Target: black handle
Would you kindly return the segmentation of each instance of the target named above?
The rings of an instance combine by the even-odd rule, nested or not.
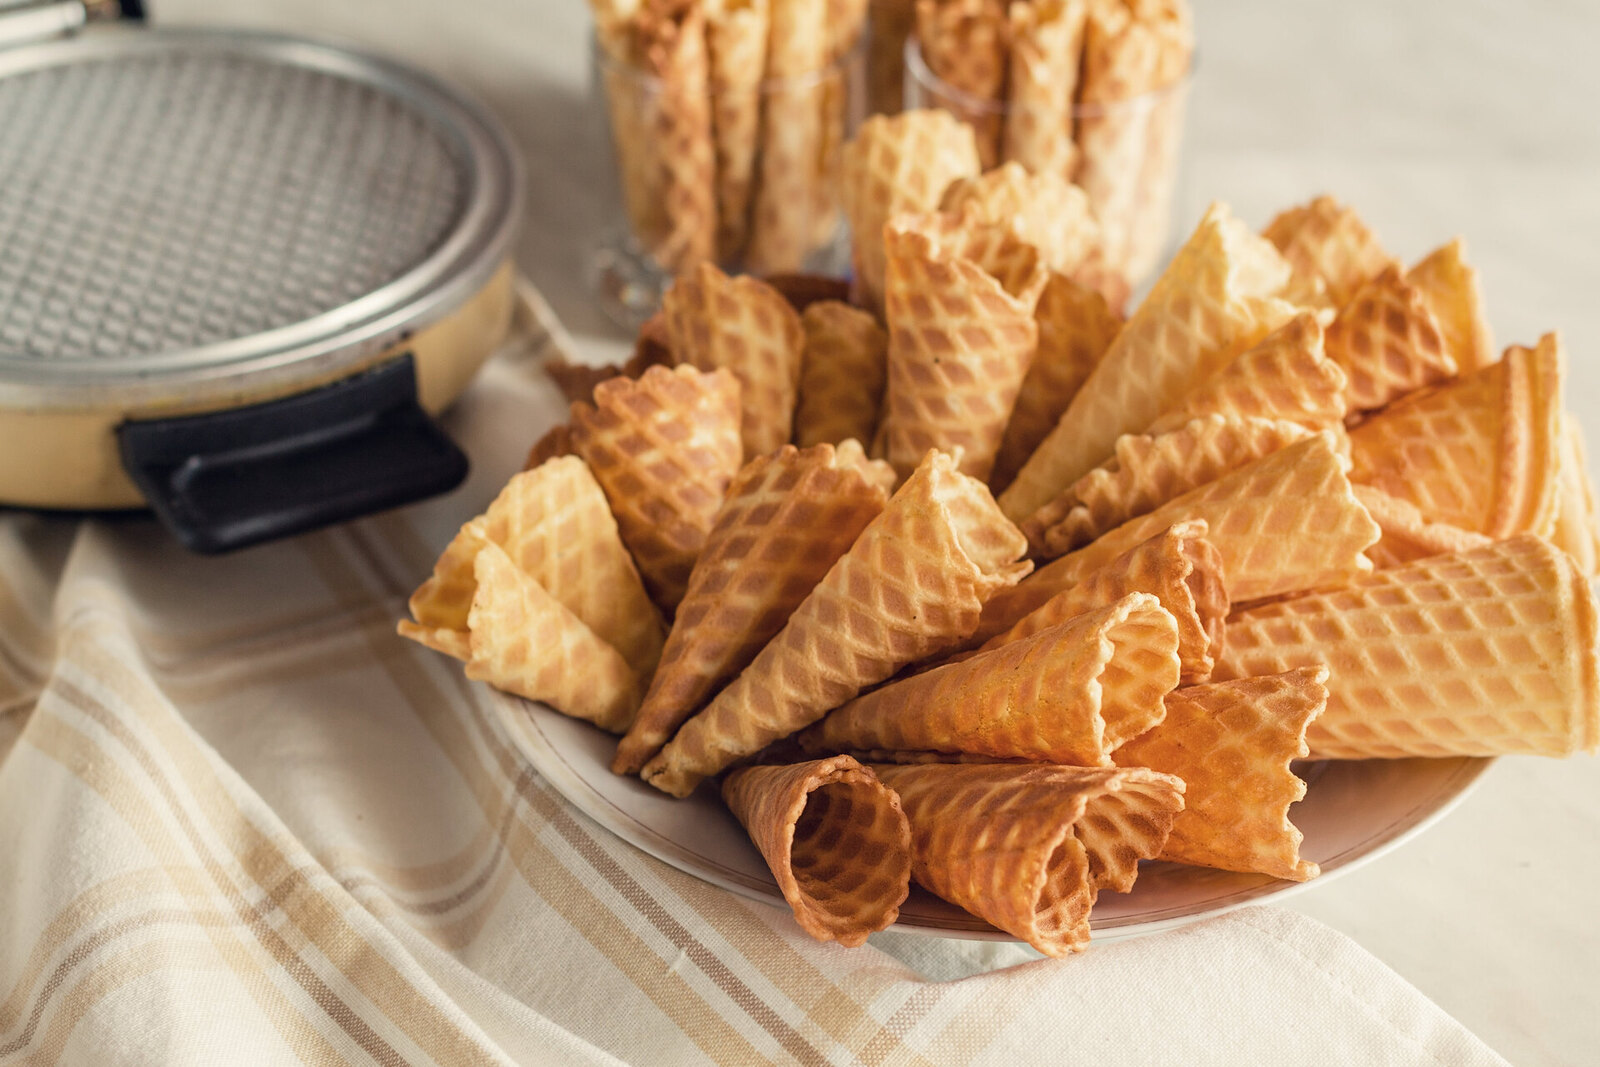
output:
[[[116,430],[123,465],[160,520],[189,548],[206,554],[223,552],[329,525],[445,492],[460,484],[467,474],[467,458],[417,404],[414,361],[409,353],[357,375],[315,390],[259,404],[201,415],[125,422]]]

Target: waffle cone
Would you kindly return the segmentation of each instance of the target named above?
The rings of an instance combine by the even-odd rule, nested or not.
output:
[[[1446,350],[1439,327],[1420,289],[1403,279],[1397,267],[1390,267],[1360,289],[1339,313],[1325,335],[1326,353],[1347,372],[1346,403],[1350,414],[1376,410],[1410,392],[1455,377],[1457,366]]]
[[[903,89],[905,73],[904,56],[906,43],[914,29],[916,14],[915,0],[870,0],[868,11],[869,23],[867,85],[869,114],[892,116],[900,113],[903,107]]]
[[[676,607],[727,487],[740,466],[738,382],[729,370],[705,374],[688,365],[671,369],[652,367],[637,380],[616,377],[595,387],[595,404],[573,404],[571,425],[574,449],[585,459],[608,499],[620,532],[655,602],[670,611]]]
[[[1030,565],[1017,562],[1025,547],[1019,531],[1003,520],[983,485],[958,473],[951,457],[933,452],[790,616],[783,629],[712,703],[683,725],[674,739],[642,771],[647,781],[674,795],[686,795],[702,779],[804,727],[907,664],[946,650],[972,634],[985,601],[1026,574]]]
[[[619,773],[636,773],[670,738],[675,730],[725,683],[737,675],[780,630],[794,610],[884,506],[887,494],[849,454],[826,444],[800,451],[787,445],[746,465],[733,481],[693,569],[662,658],[634,724],[620,745],[612,766]]]
[[[1484,313],[1482,296],[1477,272],[1466,262],[1464,241],[1458,237],[1433,252],[1410,269],[1405,276],[1406,281],[1417,288],[1439,325],[1445,349],[1462,373],[1469,373],[1495,361],[1492,333]]]
[[[664,206],[666,173],[661,156],[662,146],[655,137],[653,108],[641,105],[644,96],[638,71],[634,69],[632,33],[624,22],[606,24],[597,13],[596,35],[607,58],[600,71],[625,210],[632,233],[646,246],[660,242],[669,229]]]
[[[1357,498],[1382,530],[1381,539],[1366,551],[1377,569],[1386,569],[1439,554],[1468,551],[1490,545],[1491,539],[1481,534],[1444,523],[1431,521],[1414,505],[1370,486],[1355,484],[1353,490]]]
[[[1365,286],[1396,262],[1355,211],[1325,194],[1302,206],[1286,210],[1274,218],[1262,233],[1279,249],[1294,271],[1294,291],[1305,299],[1320,291],[1333,308],[1342,308]]]
[[[1263,874],[1301,882],[1317,876],[1318,866],[1299,857],[1302,834],[1289,820],[1288,807],[1305,796],[1306,784],[1292,772],[1292,761],[1307,756],[1306,730],[1326,706],[1328,669],[1320,666],[1296,669],[1282,674],[1203,685],[1174,691],[1166,698],[1166,715],[1157,726],[1113,752],[1117,765],[1144,767],[1176,776],[1185,782],[1184,809],[1175,819],[1159,858],[1194,865]]]
[[[1180,401],[1190,389],[1287,319],[1293,308],[1270,297],[1287,280],[1288,270],[1271,247],[1254,235],[1221,205],[1215,205],[1114,341],[1049,435],[1029,458],[999,500],[1003,511],[1015,521],[1023,520],[1107,457],[1119,435],[1139,432]]]
[[[571,429],[568,424],[560,424],[552,427],[534,443],[524,461],[522,470],[532,470],[553,459],[577,454],[573,445]]]
[[[1003,159],[1025,166],[1029,171],[1070,179],[1076,167],[1072,112],[1083,46],[1083,37],[1087,5],[1076,0],[1025,0],[1011,4],[1008,13],[1011,48],[1007,106],[1003,142]]]
[[[707,5],[706,33],[710,59],[710,86],[715,156],[717,221],[717,257],[725,262],[740,257],[747,243],[755,161],[760,141],[762,96],[770,18],[769,0],[718,0]]]
[[[1236,614],[1230,621],[1228,647],[1218,667],[1218,677],[1245,677],[1325,663],[1330,671],[1328,709],[1311,725],[1307,736],[1312,758],[1397,758],[1413,756],[1563,755],[1594,750],[1600,741],[1600,657],[1597,653],[1596,604],[1587,578],[1566,554],[1538,538],[1524,535],[1465,553],[1433,557],[1360,578],[1347,588],[1267,605]]]
[[[854,947],[864,943],[868,935],[892,924],[909,892],[912,835],[897,795],[883,785],[872,772],[847,755],[792,765],[744,767],[729,773],[722,785],[722,796],[760,850],[801,927],[814,938]]]
[[[999,165],[1003,130],[1003,114],[999,105],[1004,98],[1008,60],[1008,27],[1003,0],[918,0],[916,11],[916,33],[927,68],[950,89],[983,105],[963,115],[974,130],[981,168],[986,171]]]
[[[822,301],[807,307],[801,317],[805,335],[795,419],[795,442],[803,447],[823,443],[837,443],[851,438],[864,442],[870,441],[876,429],[886,386],[888,336],[871,314],[838,301]]]
[[[1582,432],[1575,419],[1563,414],[1562,421],[1561,473],[1558,488],[1556,523],[1551,540],[1575,559],[1583,573],[1593,576],[1600,572],[1600,529],[1591,478],[1588,473]]]
[[[474,561],[485,540],[482,525],[468,522],[460,528],[436,561],[432,574],[409,598],[408,607],[414,621],[400,623],[400,634],[465,661],[471,654],[467,638],[468,618],[477,585],[474,570]]]
[[[911,828],[913,847],[912,877],[925,888],[1053,957],[1083,950],[1089,939],[1089,914],[1101,887],[1128,890],[1137,876],[1137,860],[1157,855],[1183,802],[1183,783],[1174,777],[1138,768],[1083,768],[1034,765],[981,764],[954,766],[874,766],[881,780],[899,795]]]
[[[1416,506],[1429,521],[1445,523],[1499,540],[1524,531],[1548,535],[1555,521],[1560,461],[1560,407],[1564,354],[1558,335],[1549,334],[1533,349],[1512,347],[1501,361],[1439,388],[1407,397],[1363,422],[1351,432],[1352,479]]]
[[[1068,274],[1086,262],[1099,246],[1099,226],[1085,193],[1056,172],[1029,173],[1021,164],[1010,162],[980,175],[955,179],[945,190],[939,204],[939,211],[1007,228],[1022,241],[1036,248],[1047,267]]]
[[[765,90],[758,186],[755,191],[750,240],[745,261],[757,273],[799,270],[813,245],[813,214],[826,176],[822,169],[826,137],[824,120],[828,78],[827,0],[769,0],[771,24],[767,62],[768,85]]]

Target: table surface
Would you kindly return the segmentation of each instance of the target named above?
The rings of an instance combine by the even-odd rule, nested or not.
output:
[[[1180,226],[1194,222],[1209,199],[1223,199],[1258,226],[1280,209],[1327,190],[1358,208],[1392,251],[1410,261],[1460,232],[1481,274],[1497,343],[1532,343],[1543,331],[1561,329],[1572,357],[1566,403],[1600,444],[1600,196],[1599,68],[1589,53],[1600,29],[1600,8],[1548,1],[1506,5],[1371,0],[1318,6],[1241,0],[1199,6],[1200,59],[1191,104]],[[1517,1065],[1591,1062],[1600,1039],[1600,925],[1592,889],[1600,880],[1600,760],[1580,756],[1569,761],[1503,758],[1455,812],[1404,849],[1323,886],[1313,885],[1288,903],[1356,939]],[[623,350],[628,339],[598,313],[584,281],[590,244],[616,214],[601,112],[589,95],[587,13],[581,0],[462,0],[443,6],[419,0],[273,0],[154,0],[156,19],[247,22],[335,34],[411,58],[474,90],[504,117],[525,151],[529,174],[527,215],[518,258],[588,355],[598,360]]]

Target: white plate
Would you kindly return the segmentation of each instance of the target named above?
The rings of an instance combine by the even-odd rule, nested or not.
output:
[[[1161,862],[1144,864],[1134,888],[1129,894],[1102,893],[1090,920],[1094,937],[1101,941],[1170,929],[1252,902],[1278,897],[1352,869],[1394,848],[1438,820],[1460,800],[1493,760],[1460,757],[1441,759],[1330,761],[1300,767],[1309,784],[1306,798],[1291,809],[1292,820],[1305,834],[1300,855],[1321,864],[1322,876],[1311,884]],[[562,716],[542,705],[492,690],[494,705],[518,749],[558,792],[596,821],[626,841],[674,867],[742,896],[787,908],[761,856],[732,815],[704,789],[686,800],[673,799],[633,777],[619,776],[608,770],[616,739],[583,722]],[[914,886],[894,927],[930,935],[970,939],[1014,940],[986,923]]]

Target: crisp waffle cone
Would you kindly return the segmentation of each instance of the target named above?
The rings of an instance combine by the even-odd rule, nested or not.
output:
[[[1557,518],[1551,540],[1575,559],[1582,572],[1592,576],[1600,572],[1600,527],[1592,482],[1588,473],[1582,432],[1575,419],[1563,413],[1562,428],[1561,474],[1558,489]]]
[[[1031,172],[1071,179],[1076,167],[1072,112],[1081,58],[1087,5],[1079,0],[1024,0],[1010,4],[1008,15],[1011,47],[1007,106],[1003,142],[1003,159],[1025,166]]]
[[[1047,437],[1121,329],[1123,320],[1108,307],[1102,294],[1079,285],[1063,275],[1052,273],[1040,296],[1034,315],[1039,329],[1036,354],[1015,400],[989,480],[996,493],[1004,490],[1033,451]]]
[[[742,674],[684,726],[642,773],[649,782],[674,795],[686,795],[702,779],[810,724],[866,687],[885,680],[905,665],[944,651],[971,634],[984,604],[997,590],[1016,583],[1031,567],[1017,561],[1026,547],[1019,531],[1003,520],[982,484],[959,474],[952,458],[934,451],[788,619],[784,627]]]
[[[916,11],[916,32],[924,60],[931,72],[951,89],[978,104],[959,108],[974,130],[982,170],[987,170],[999,165],[1003,130],[1003,113],[1001,109],[1007,78],[1008,55],[1008,29],[1004,0],[918,0]],[[960,97],[940,102],[966,104]]]
[[[678,726],[751,662],[887,501],[887,494],[848,453],[825,444],[799,451],[790,445],[746,465],[734,480],[691,574],[661,661],[632,728],[619,747],[612,767],[619,773],[635,773],[667,742]]]
[[[814,938],[855,947],[865,942],[868,935],[892,924],[909,892],[912,834],[898,798],[867,768],[846,755],[792,765],[746,767],[731,772],[722,783],[722,797],[746,829],[767,862],[799,925]]]
[[[738,381],[727,369],[705,374],[688,365],[671,369],[652,367],[636,380],[618,377],[595,387],[595,405],[573,404],[571,418],[573,447],[587,461],[609,502],[621,533],[655,602],[669,612],[676,607],[727,487],[740,465]]]
[[[1036,248],[1047,267],[1066,274],[1078,269],[1095,252],[1099,242],[1099,226],[1085,193],[1057,173],[1031,173],[1013,161],[976,176],[955,179],[946,189],[938,207],[942,213],[967,216],[979,222],[1004,226],[1025,242]]]
[[[1271,221],[1262,233],[1281,251],[1295,273],[1295,291],[1304,298],[1321,291],[1334,308],[1343,308],[1363,286],[1377,278],[1385,269],[1396,263],[1355,211],[1325,194],[1302,206],[1283,211]]]
[[[1229,600],[1222,578],[1222,558],[1206,537],[1205,521],[1187,521],[1173,526],[1130,549],[1088,574],[1083,580],[1056,593],[1006,631],[991,638],[978,649],[983,653],[1027,638],[1091,610],[1105,607],[1134,592],[1153,594],[1173,618],[1177,628],[1180,684],[1191,685],[1208,679],[1222,646]]]
[[[765,74],[771,0],[713,0],[707,4],[706,35],[710,58],[710,86],[716,169],[717,257],[726,262],[741,255],[748,239],[751,196],[761,129],[762,83]]]
[[[468,617],[477,586],[474,574],[474,561],[486,538],[481,524],[468,522],[461,527],[435,563],[432,575],[409,597],[408,606],[414,622],[401,622],[399,631],[402,635],[463,660],[470,656],[470,646],[467,640]]]
[[[795,418],[795,442],[803,447],[823,443],[836,443],[849,439],[870,442],[876,429],[886,385],[888,335],[871,314],[838,301],[821,301],[806,308],[801,317],[804,330],[804,345]]]
[[[1307,756],[1306,730],[1327,705],[1327,668],[1319,665],[1274,675],[1178,689],[1166,697],[1166,715],[1156,727],[1112,753],[1117,765],[1143,767],[1173,775],[1185,781],[1184,810],[1176,817],[1159,859],[1235,871],[1264,873],[1282,879],[1305,881],[1320,873],[1317,864],[1299,858],[1302,833],[1289,821],[1288,808],[1305,795],[1306,784],[1292,772],[1292,761]]]
[[[1325,428],[1341,424],[1344,415],[1346,374],[1324,351],[1323,329],[1312,313],[1301,313],[1206,379],[1173,408],[1150,425],[1146,433],[1161,433],[1176,429],[1192,418],[1213,414],[1289,420],[1312,428]]]
[[[1158,855],[1183,801],[1184,784],[1177,778],[1138,768],[1083,768],[1034,765],[983,764],[954,766],[874,766],[882,782],[898,794],[911,827],[913,846],[912,876],[920,885],[1047,954],[1058,957],[1084,948],[1089,940],[1089,913],[1101,887],[1127,891],[1137,876],[1137,860]]]
[[[868,9],[868,67],[867,72],[868,114],[893,116],[903,109],[903,90],[905,73],[904,56],[906,42],[914,29],[916,14],[915,0],[872,0]]]
[[[1431,521],[1414,505],[1370,486],[1355,484],[1352,488],[1357,498],[1382,530],[1381,540],[1366,550],[1376,569],[1386,569],[1439,554],[1468,551],[1489,545],[1493,541],[1482,534],[1444,523]]]
[[[1000,498],[1001,509],[1016,522],[1026,518],[1108,456],[1119,435],[1138,432],[1181,401],[1187,391],[1290,317],[1293,307],[1272,298],[1289,274],[1274,250],[1219,205],[1214,205],[1100,361],[1055,427]]]
[[[989,474],[1016,397],[1033,358],[1038,332],[1032,311],[1047,277],[1032,250],[991,229],[953,229],[944,216],[902,216],[886,228],[889,268],[886,302],[889,340],[885,424],[886,457],[900,474],[909,474],[929,449],[962,450],[961,472],[985,480]],[[1027,274],[1007,266],[988,269],[981,261],[1008,244],[1023,249]],[[977,252],[963,244],[969,237],[996,242]]]
[[[532,470],[553,459],[576,454],[572,441],[571,428],[567,423],[554,426],[536,441],[525,458],[523,466],[523,470]]]
[[[865,27],[871,0],[826,0],[827,54],[831,62],[852,50],[859,41]]]
[[[752,271],[763,273],[799,270],[814,243],[814,211],[820,199],[819,186],[823,183],[827,133],[824,120],[828,95],[828,51],[827,0],[769,0],[771,16],[759,170],[746,261]]]
[[[1339,453],[1334,436],[1326,430],[1269,455],[1117,528],[1090,544],[1042,568],[1033,578],[995,597],[986,608],[977,634],[982,640],[1004,631],[1057,593],[1077,583],[1113,557],[1177,523],[1198,518],[1207,522],[1207,537],[1222,556],[1225,587],[1234,603],[1342,584],[1372,570],[1364,551],[1379,539],[1380,530],[1354,496],[1346,474],[1347,460]]]
[[[1198,417],[1169,432],[1152,435],[1127,435],[1118,439],[1112,458],[1080,479],[1021,526],[1025,534],[1042,546],[1046,529],[1054,535],[1053,545],[1078,548],[1130,520],[1315,432],[1297,423],[1274,419],[1244,418],[1215,414]]]
[[[1526,532],[1548,535],[1553,528],[1560,471],[1560,399],[1564,356],[1558,335],[1549,334],[1533,349],[1512,347],[1504,359],[1445,386],[1401,399],[1351,430],[1352,479],[1416,506],[1429,521],[1445,523],[1498,539]]]
[[[1466,262],[1464,241],[1457,237],[1419,262],[1406,273],[1405,280],[1418,289],[1440,327],[1445,349],[1463,374],[1494,363],[1495,357],[1491,330],[1483,310],[1483,302],[1477,272]]]
[[[662,297],[671,348],[677,361],[710,372],[722,366],[733,373],[740,383],[741,437],[745,459],[771,451],[790,441],[804,342],[801,318],[779,292],[757,278],[746,275],[731,278],[711,263],[703,263],[690,275],[678,278]]]
[[[980,173],[978,153],[972,129],[943,110],[926,109],[868,118],[842,151],[840,197],[852,231],[852,256],[860,304],[876,310],[882,307],[887,268],[883,232],[890,218],[906,212],[926,212],[936,209],[947,186],[956,179]]]
[[[499,545],[486,541],[474,559],[476,586],[468,619],[471,653],[465,674],[502,690],[546,703],[562,713],[589,721],[617,734],[628,727],[640,703],[640,680],[618,651],[595,635],[580,619],[522,571]]]
[[[1327,331],[1325,341],[1326,354],[1343,368],[1348,377],[1345,393],[1348,413],[1359,413],[1379,409],[1409,392],[1455,377],[1458,367],[1445,349],[1438,323],[1419,289],[1402,278],[1397,267],[1390,267],[1362,288],[1343,307]]]
[[[626,20],[607,19],[596,9],[596,34],[607,59],[600,72],[625,209],[632,233],[645,245],[664,236],[668,228],[664,206],[665,171],[661,157],[662,147],[653,130],[653,109],[642,105],[640,74],[633,69],[635,62],[632,31]]]
[[[1024,639],[878,688],[836,709],[800,736],[800,744],[811,753],[885,749],[958,753],[1085,766],[1107,765],[1112,750],[1160,721],[1164,698],[1179,682],[1177,623],[1152,594],[1134,593],[1111,605],[1090,611]]]
[[[1340,590],[1275,603],[1237,614],[1229,621],[1228,646],[1217,670],[1218,677],[1246,677],[1325,663],[1330,670],[1328,707],[1307,732],[1312,759],[1517,754],[1560,756],[1595,749],[1600,740],[1600,659],[1597,655],[1597,607],[1587,578],[1564,552],[1535,537],[1521,536],[1466,553],[1433,557],[1367,576]]]

